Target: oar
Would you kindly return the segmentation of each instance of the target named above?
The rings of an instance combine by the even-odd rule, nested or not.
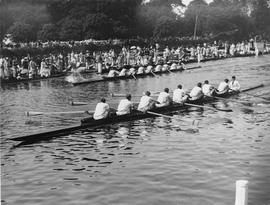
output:
[[[178,121],[191,122],[188,120],[177,119],[172,116],[162,114],[150,111],[146,111],[147,113],[158,116],[171,119],[178,120]],[[192,125],[195,125],[195,120],[192,120]],[[197,126],[199,123],[198,121]]]
[[[136,76],[133,74],[131,74],[134,79],[137,80]]]
[[[201,68],[201,66],[196,66],[192,67],[187,67],[189,68],[185,67],[185,70],[190,70],[194,69]]]
[[[214,96],[210,96],[213,98],[221,100],[229,101],[237,103],[245,104],[247,106],[251,106],[246,104],[251,104],[248,102],[240,101],[226,98]]]
[[[69,111],[63,112],[65,111],[61,112],[40,112],[32,111],[29,111],[25,112],[25,115],[29,116],[42,115],[49,115],[60,114],[58,115],[63,114],[92,114],[95,112],[93,111]]]
[[[174,74],[171,70],[168,69],[170,68],[167,69],[169,73],[173,73]]]
[[[254,97],[259,98],[265,101],[270,102],[270,100],[266,98],[259,96],[254,95],[247,93],[245,93],[246,95]]]
[[[120,93],[111,93],[111,97],[126,97],[126,94]],[[132,97],[142,97],[142,95],[132,95]],[[158,96],[156,95],[151,95],[154,96]]]
[[[72,101],[71,100],[70,105],[75,106],[88,105],[88,103],[84,102],[76,102]]]
[[[159,77],[154,73],[151,69],[151,73],[156,77]]]
[[[187,103],[183,103],[186,105],[195,107],[204,108],[215,110],[227,112],[232,112],[233,110],[232,109],[228,109],[216,108],[208,106],[203,105],[205,106],[195,104]]]

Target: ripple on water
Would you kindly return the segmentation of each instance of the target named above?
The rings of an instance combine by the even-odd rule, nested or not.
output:
[[[249,87],[251,82],[269,83],[269,58],[266,56],[257,58],[239,58],[203,63],[203,68],[185,73],[164,76],[159,78],[149,78],[111,83],[90,84],[85,86],[72,87],[60,80],[49,81],[27,84],[22,84],[1,90],[1,96],[4,100],[1,105],[1,135],[2,139],[1,144],[2,158],[1,167],[3,175],[2,180],[2,202],[6,204],[90,204],[148,204],[213,204],[217,205],[230,204],[234,202],[235,181],[242,178],[250,180],[250,187],[249,191],[250,204],[266,204],[270,201],[268,191],[270,186],[269,177],[270,169],[269,165],[270,153],[268,104],[259,99],[252,99],[256,105],[245,107],[237,103],[218,102],[215,106],[234,109],[232,113],[223,113],[205,109],[190,109],[194,112],[175,112],[172,120],[161,118],[147,119],[107,126],[102,128],[88,129],[48,141],[9,149],[14,144],[8,138],[15,136],[78,124],[82,116],[78,115],[66,116],[43,116],[27,117],[23,115],[26,110],[59,111],[67,111],[75,109],[93,109],[101,96],[106,96],[111,92],[129,92],[133,94],[141,94],[146,88],[150,90],[161,90],[165,85],[170,88],[174,88],[180,81],[186,89],[190,88],[197,82],[207,79],[213,84],[217,84],[226,76],[237,75],[242,87]],[[88,106],[75,108],[68,105],[70,100],[90,102]],[[266,87],[250,93],[269,98],[269,89]],[[116,107],[119,99],[106,97],[112,107]],[[251,98],[240,96],[235,99],[247,101]],[[194,119],[199,120],[199,127],[191,124]]]

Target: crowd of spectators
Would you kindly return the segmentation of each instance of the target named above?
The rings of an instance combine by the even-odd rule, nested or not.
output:
[[[65,53],[61,52],[57,54],[51,54],[44,56],[31,56],[28,54],[20,59],[16,57],[6,57],[0,56],[0,79],[17,79],[26,78],[47,77],[62,73],[69,71],[86,70],[95,69],[99,72],[102,72],[102,69],[109,69],[109,67],[115,67],[120,68],[125,65],[138,66],[145,66],[149,64],[157,64],[162,61],[165,62],[169,60],[183,60],[187,61],[191,60],[200,62],[202,60],[209,58],[220,58],[229,57],[237,55],[255,54],[259,55],[259,49],[255,42],[251,39],[250,41],[244,41],[236,44],[222,43],[215,42],[211,44],[207,43],[195,46],[163,47],[156,43],[155,45],[148,47],[130,46],[132,47],[123,47],[118,53],[113,49],[106,51],[91,52],[87,50],[84,52],[75,52]],[[263,46],[262,52],[269,52],[269,47]],[[46,44],[46,43],[41,46],[50,46],[55,45],[51,42]],[[65,44],[68,42],[63,42],[63,45],[75,46],[73,44]],[[30,46],[38,46],[40,43],[34,43]]]

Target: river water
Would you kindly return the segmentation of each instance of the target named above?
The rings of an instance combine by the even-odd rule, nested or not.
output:
[[[161,117],[118,124],[82,131],[48,141],[16,147],[16,143],[7,139],[14,137],[79,124],[81,118],[87,114],[36,116],[26,117],[24,111],[52,111],[93,110],[100,97],[106,97],[111,107],[116,107],[119,99],[110,97],[110,92],[140,94],[145,90],[159,91],[167,87],[173,89],[180,83],[187,89],[191,89],[197,82],[207,79],[215,86],[224,79],[235,75],[243,88],[265,83],[265,87],[248,92],[248,94],[264,96],[270,100],[270,56],[235,58],[201,63],[202,68],[194,70],[143,79],[90,84],[73,87],[61,78],[6,86],[1,88],[1,172],[2,204],[43,204],[106,204],[189,205],[221,205],[234,204],[236,180],[245,179],[249,181],[249,205],[270,205],[270,124],[269,103],[259,98],[254,98],[244,93],[230,99],[253,102],[251,107],[231,101],[217,102],[216,106],[232,108],[233,112],[221,112],[207,109],[175,114],[175,120],[169,120]],[[88,106],[69,106],[70,100],[88,102]],[[190,121],[195,119],[200,121],[199,127],[193,126]],[[139,101],[139,97],[132,100]],[[176,119],[187,120],[183,122]]]

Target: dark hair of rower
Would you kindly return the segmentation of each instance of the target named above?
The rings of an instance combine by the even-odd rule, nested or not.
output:
[[[235,76],[231,76],[233,77],[231,78],[235,80],[237,78]]]
[[[197,85],[198,87],[202,87],[202,83],[200,81]]]
[[[106,101],[106,99],[105,98],[101,98],[101,102],[105,103]]]
[[[148,96],[152,95],[151,94],[150,91],[145,91],[145,95]]]
[[[126,97],[126,99],[131,100],[131,94],[127,94]]]
[[[204,84],[209,84],[209,81],[207,80],[205,80]]]
[[[177,88],[182,89],[182,85],[180,83],[177,87]]]
[[[164,91],[164,92],[169,93],[169,88],[165,88]]]
[[[230,81],[227,79],[223,80],[227,83]]]

